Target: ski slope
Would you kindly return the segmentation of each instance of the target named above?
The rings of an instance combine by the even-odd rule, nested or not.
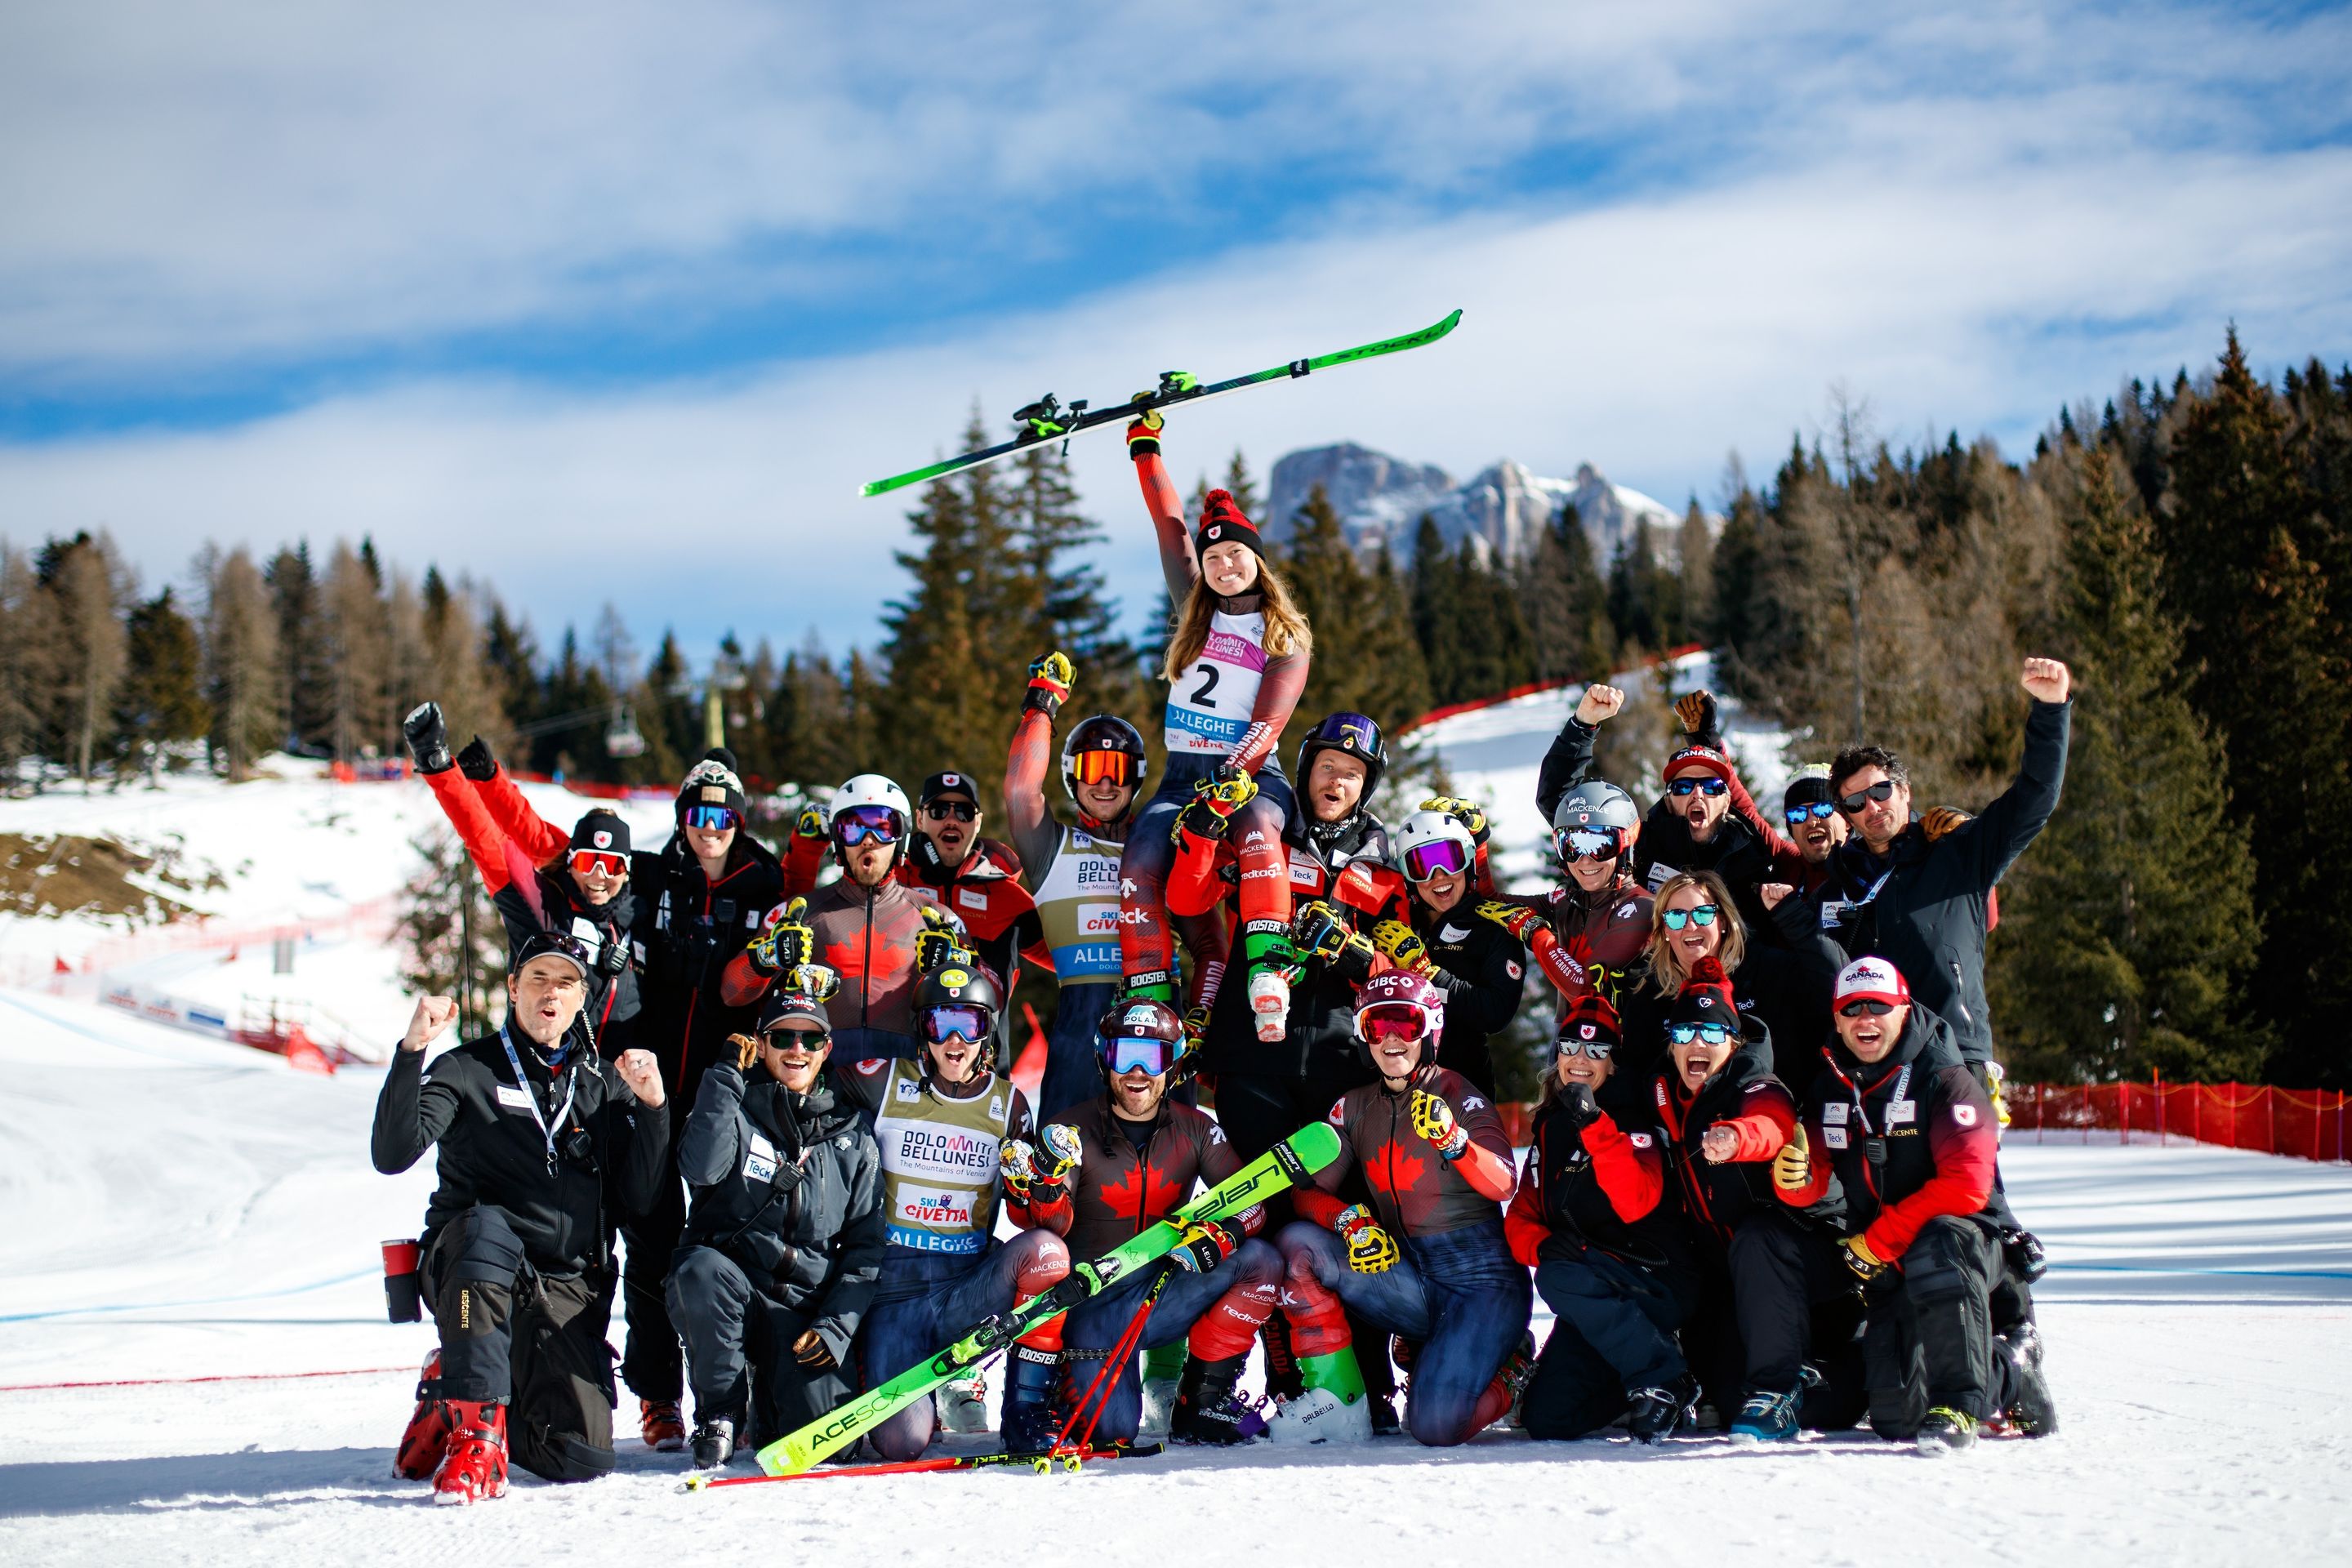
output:
[[[0,1560],[12,1564],[499,1561],[630,1564],[763,1551],[856,1563],[939,1560],[976,1551],[1058,1563],[1183,1542],[1219,1561],[1277,1552],[1284,1562],[1372,1565],[1568,1560],[1628,1549],[1645,1565],[1881,1561],[2251,1563],[2291,1548],[2318,1562],[2341,1557],[2352,1531],[2342,1390],[2352,1381],[2352,1171],[2205,1148],[2020,1143],[2005,1156],[2011,1196],[2057,1260],[2042,1299],[2063,1434],[1932,1463],[1851,1435],[1746,1453],[1703,1437],[1642,1453],[1619,1441],[1544,1446],[1499,1433],[1444,1454],[1393,1439],[1349,1452],[1178,1453],[1048,1478],[1007,1471],[797,1482],[688,1496],[674,1490],[683,1462],[624,1443],[617,1477],[569,1489],[519,1477],[509,1499],[455,1516],[387,1472],[429,1329],[383,1322],[375,1243],[415,1231],[430,1177],[374,1175],[364,1154],[375,1073],[354,1068],[329,1079],[89,1004],[0,991]],[[16,1385],[355,1372],[358,1375],[105,1387]]]

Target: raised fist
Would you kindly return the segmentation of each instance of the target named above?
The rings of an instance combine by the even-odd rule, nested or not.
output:
[[[1050,719],[1057,714],[1062,704],[1068,699],[1075,681],[1074,667],[1066,655],[1057,650],[1046,654],[1030,663],[1028,689],[1024,703],[1024,710],[1044,711]]]
[[[455,1022],[458,1011],[455,1000],[446,996],[426,995],[419,998],[405,1033],[401,1042],[401,1049],[411,1052],[422,1052]]]
[[[665,1102],[665,1092],[656,1059],[652,1052],[638,1048],[622,1051],[614,1064],[618,1076],[642,1104],[649,1109],[658,1108]]]
[[[1574,716],[1579,721],[1587,725],[1596,725],[1612,717],[1622,710],[1626,696],[1622,689],[1596,682],[1587,688],[1579,701]]]
[[[2071,672],[2063,662],[2051,658],[2029,658],[2023,661],[2021,684],[2035,700],[2055,704],[2067,701],[2071,691]]]
[[[1687,693],[1676,700],[1674,711],[1688,737],[1701,744],[1715,745],[1719,742],[1717,706],[1713,694],[1704,689]]]

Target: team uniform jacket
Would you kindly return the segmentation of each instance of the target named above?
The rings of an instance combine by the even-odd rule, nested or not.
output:
[[[1622,1007],[1632,981],[1639,980],[1643,949],[1652,930],[1653,900],[1648,893],[1622,873],[1604,889],[1591,894],[1569,880],[1538,895],[1498,895],[1498,900],[1534,910],[1542,917],[1546,928],[1534,937],[1528,956],[1553,987],[1563,1013],[1570,997],[1589,990]]]
[[[623,1219],[647,1211],[667,1173],[669,1116],[643,1107],[612,1067],[582,1047],[559,1073],[551,1070],[528,1038],[515,1041],[523,1079],[519,1085],[499,1034],[457,1046],[426,1064],[424,1053],[396,1050],[377,1100],[371,1142],[372,1163],[384,1174],[403,1173],[437,1143],[436,1186],[428,1203],[423,1239],[426,1245],[445,1224],[477,1205],[499,1208],[509,1219],[532,1267],[547,1275],[575,1275],[609,1267],[609,1234]],[[533,1104],[556,1138],[552,1159]]]
[[[1416,900],[1412,900],[1412,923],[1429,952],[1433,967],[1427,977],[1445,993],[1444,1024],[1436,1058],[1438,1065],[1463,1075],[1491,1099],[1495,1084],[1490,1040],[1512,1026],[1526,985],[1525,949],[1507,931],[1475,914],[1475,894],[1468,889],[1454,910],[1439,914]]]
[[[1516,1180],[1511,1144],[1494,1104],[1459,1075],[1430,1064],[1417,1069],[1404,1092],[1391,1093],[1381,1080],[1349,1091],[1332,1108],[1328,1120],[1341,1137],[1341,1155],[1314,1177],[1314,1185],[1294,1194],[1297,1210],[1304,1218],[1328,1226],[1347,1205],[1335,1194],[1349,1172],[1360,1169],[1379,1223],[1398,1237],[1423,1237],[1498,1220],[1500,1205],[1512,1195]],[[1409,1102],[1413,1089],[1444,1097],[1471,1137],[1461,1159],[1450,1162],[1414,1131]]]
[[[1531,1268],[1549,1259],[1576,1260],[1591,1249],[1643,1268],[1665,1268],[1681,1251],[1675,1205],[1665,1201],[1665,1161],[1655,1131],[1641,1125],[1622,1131],[1606,1110],[1580,1131],[1570,1128],[1561,1111],[1556,1086],[1537,1112],[1517,1189],[1505,1215],[1507,1237],[1516,1258]]]
[[[911,1036],[914,1032],[913,997],[921,976],[917,965],[917,939],[924,928],[923,910],[948,908],[930,889],[887,879],[870,890],[845,876],[810,896],[804,921],[814,934],[814,962],[832,968],[840,978],[839,989],[825,1005],[833,1030],[870,1029]],[[727,967],[724,995],[731,1005],[748,1008],[765,994],[773,977],[761,973],[740,952]]]
[[[1036,901],[1020,880],[1024,861],[1010,847],[992,839],[978,839],[960,865],[951,868],[929,864],[928,841],[917,834],[894,867],[894,879],[905,886],[928,891],[954,912],[970,935],[971,949],[1009,987],[1018,984],[1018,961],[1024,954],[1044,967],[1051,968],[1051,956],[1044,944]]]
[[[1243,1163],[1214,1121],[1192,1107],[1163,1100],[1140,1154],[1118,1124],[1108,1093],[1074,1109],[1060,1121],[1078,1133],[1082,1152],[1079,1165],[1060,1197],[1033,1205],[1032,1222],[1065,1237],[1075,1258],[1091,1258],[1123,1244],[1188,1201],[1197,1183],[1212,1186],[1236,1173]],[[1228,1228],[1254,1234],[1265,1221],[1261,1205],[1224,1222]]]
[[[1838,1044],[1803,1112],[1810,1149],[1809,1182],[1802,1189],[1780,1192],[1781,1201],[1824,1219],[1842,1218],[1844,1232],[1862,1234],[1877,1258],[1897,1262],[1925,1223],[1937,1216],[1982,1215],[2003,1229],[2014,1224],[1994,1183],[1999,1135],[1992,1106],[1940,1018],[1915,1005],[1894,1050],[1880,1063],[1863,1065]]]
[[[1660,1143],[1685,1212],[1700,1226],[1726,1244],[1742,1218],[1775,1205],[1769,1163],[1788,1140],[1796,1123],[1796,1107],[1785,1086],[1772,1074],[1772,1049],[1769,1032],[1750,1019],[1744,1038],[1723,1067],[1694,1097],[1685,1097],[1667,1069],[1649,1080],[1651,1128]],[[1738,1140],[1733,1160],[1718,1164],[1707,1161],[1700,1149],[1705,1132],[1717,1124],[1729,1125]]]
[[[984,1251],[994,1230],[1000,1193],[999,1154],[1004,1139],[1029,1136],[1034,1122],[1027,1097],[1009,1079],[992,1073],[975,1081],[971,1094],[951,1094],[916,1059],[883,1058],[830,1064],[839,1097],[870,1120],[882,1171],[882,1207],[887,1249],[896,1252],[976,1256]],[[1015,1208],[1014,1223],[1028,1226],[1028,1215]]]
[[[849,1364],[849,1344],[875,1293],[885,1237],[878,1150],[859,1112],[838,1100],[822,1079],[808,1095],[793,1094],[762,1070],[750,1083],[732,1060],[715,1064],[706,1074],[680,1138],[677,1163],[691,1191],[691,1205],[680,1245],[708,1245],[736,1261],[764,1294],[808,1318],[838,1364]]]

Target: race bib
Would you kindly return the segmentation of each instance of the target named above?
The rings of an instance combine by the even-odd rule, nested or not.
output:
[[[1267,658],[1264,650],[1265,619],[1264,615],[1231,616],[1221,612],[1213,615],[1211,630],[1200,656],[1172,681],[1164,718],[1164,741],[1170,752],[1226,755],[1237,746],[1248,726]]]

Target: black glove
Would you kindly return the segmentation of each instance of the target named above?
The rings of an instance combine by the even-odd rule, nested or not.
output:
[[[1715,698],[1711,692],[1702,690],[1686,693],[1675,703],[1675,712],[1692,743],[1720,750],[1721,746],[1718,718]]]
[[[490,749],[482,737],[478,734],[457,754],[456,764],[466,777],[476,782],[487,782],[494,777],[499,765]]]
[[[1573,1083],[1563,1089],[1558,1097],[1561,1116],[1571,1131],[1580,1133],[1582,1130],[1599,1121],[1602,1113],[1590,1087],[1581,1083]]]
[[[2030,1284],[2038,1280],[2047,1272],[2048,1264],[2044,1247],[2032,1233],[2019,1229],[2005,1232],[2001,1240],[2004,1259],[2012,1274],[2021,1281]]]
[[[403,721],[404,734],[420,773],[430,775],[447,771],[454,764],[446,744],[446,722],[436,702],[426,701],[415,708]]]

